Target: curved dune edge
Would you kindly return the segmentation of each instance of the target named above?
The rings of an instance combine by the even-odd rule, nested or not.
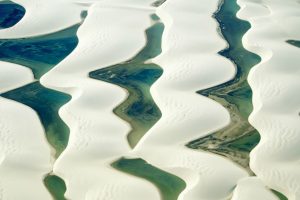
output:
[[[0,174],[1,178],[0,183],[0,199],[52,199],[42,181],[45,174],[51,170],[51,150],[44,136],[44,129],[36,113],[31,109],[23,104],[0,97],[0,153]],[[22,66],[15,64],[3,62],[0,62],[0,93],[16,88],[33,81],[33,75],[30,70]],[[33,190],[31,189],[35,187],[35,192],[27,192]]]
[[[21,192],[18,194],[19,198],[11,198],[14,199],[19,199],[22,197],[30,199],[52,199],[49,192],[45,187],[43,180],[48,173],[52,171],[52,166],[51,162],[53,161],[53,157],[49,158],[52,152],[49,152],[48,155],[43,156],[48,160],[47,165],[50,165],[50,169],[49,167],[46,172],[44,169],[42,176],[40,170],[36,172],[39,176],[39,183],[40,186],[34,187],[38,190],[42,190],[35,193],[29,193],[27,188],[20,184],[34,185],[38,185],[33,181],[38,181],[38,180],[34,179],[32,180],[33,184],[28,180],[28,171],[32,171],[32,176],[37,177],[37,175],[33,173],[36,166],[28,166],[28,169],[20,170],[20,175],[18,174],[21,179],[24,175],[24,181],[18,181],[14,189],[15,193],[16,189]],[[8,92],[14,89],[19,89],[23,86],[30,84],[34,84],[36,81],[30,69],[27,69],[23,66],[17,65],[17,64],[1,62],[4,68],[0,70],[5,72],[2,76],[6,75],[3,85],[1,80],[0,86],[2,84],[4,88],[0,90],[2,92]],[[18,37],[25,38],[25,37],[29,38],[33,38],[33,40],[39,38],[40,34],[42,34],[42,38],[45,34],[46,35],[53,33],[49,30],[43,33],[38,32],[32,35],[27,35],[26,29],[32,29],[36,30],[32,27],[31,21],[29,22],[27,21],[32,19],[23,17],[21,21],[24,20],[20,30],[14,28],[20,26],[19,22],[14,26],[0,31],[0,35],[2,34],[5,39],[10,39],[16,37],[15,39],[19,39]],[[42,127],[42,131],[41,136],[44,136],[47,131],[47,128],[42,126],[43,120],[39,117],[41,117],[36,109],[32,108],[28,108],[26,105],[20,104],[30,110],[35,114],[30,113],[26,115],[26,113],[22,115],[25,118],[22,120],[29,118],[33,119],[28,119],[29,125],[32,120],[34,124],[36,119]],[[38,149],[36,144],[44,144],[45,141],[40,142],[36,141],[41,138],[38,137],[37,139],[32,139],[33,144],[26,146],[28,152],[29,151],[36,150],[44,153],[43,149]],[[7,187],[3,189],[3,193],[5,193],[5,195],[9,195],[16,196],[15,194],[9,194],[14,192]],[[43,13],[43,15],[39,16],[41,22],[49,22],[44,18],[47,13]],[[80,21],[82,21],[83,16],[80,16],[80,12],[73,12],[74,18],[75,16],[80,18]],[[27,9],[26,14],[36,17],[36,13],[28,12],[33,10]],[[73,25],[71,21],[60,27],[67,28]],[[44,4],[48,2],[38,2],[44,5],[35,5],[37,10],[40,6],[47,6]],[[47,149],[51,148],[53,151],[52,147],[46,139]],[[37,165],[41,164],[46,165],[41,160]],[[43,195],[45,196],[40,196],[46,191],[48,193]],[[23,128],[26,132],[29,128]],[[19,180],[16,178],[12,178],[12,180]],[[42,99],[43,94],[39,94]],[[18,107],[14,107],[14,109],[18,110]],[[10,155],[7,155],[8,159],[10,159]],[[28,7],[33,6],[33,5],[29,4]],[[5,196],[5,198],[10,198],[9,196]],[[17,36],[13,33],[17,32]],[[24,59],[25,64],[27,59]],[[15,138],[15,135],[10,136]],[[33,25],[37,25],[34,22]],[[43,65],[43,62],[39,63]],[[30,67],[27,64],[26,67]],[[17,102],[11,101],[17,104]],[[20,112],[24,112],[21,109]],[[34,152],[32,156],[35,156]],[[12,34],[8,36],[7,34]],[[25,149],[21,151],[26,151]],[[54,36],[52,39],[56,37]],[[13,37],[10,36],[14,35]],[[19,66],[19,68],[16,67]],[[54,41],[56,40],[51,40]],[[36,132],[32,133],[33,134]],[[25,147],[20,147],[23,148]]]
[[[130,150],[126,136],[130,128],[128,124],[113,114],[112,110],[126,98],[126,94],[123,89],[107,83],[88,78],[88,72],[124,61],[136,54],[145,44],[144,30],[151,25],[149,17],[153,10],[136,8],[134,1],[127,1],[118,6],[105,2],[96,3],[89,9],[87,18],[78,31],[79,44],[69,56],[41,79],[43,85],[72,95],[73,99],[60,110],[60,115],[71,129],[69,143],[66,149],[55,163],[54,172],[65,180],[67,188],[66,198],[73,199],[120,199],[124,200],[141,199],[147,199],[152,200],[160,198],[158,190],[155,186],[146,181],[115,170],[109,165]]]
[[[228,124],[230,119],[227,110],[214,101],[195,93],[200,88],[205,88],[228,81],[235,75],[235,69],[231,62],[216,54],[226,44],[216,31],[218,25],[211,16],[217,8],[218,1],[209,1],[201,2],[194,0],[187,4],[183,1],[171,0],[165,3],[158,9],[157,13],[166,26],[163,37],[162,54],[153,60],[164,69],[163,75],[152,85],[151,92],[154,99],[162,113],[161,119],[150,129],[131,153],[126,156],[131,157],[140,157],[157,167],[172,173],[186,181],[187,187],[178,199],[225,199],[229,197],[238,180],[248,176],[245,171],[223,157],[185,148],[185,144],[202,135],[206,135],[222,128]]]
[[[253,1],[239,0],[239,3],[244,9],[240,11],[239,16],[250,21],[252,27],[244,38],[243,42],[246,48],[258,54],[262,57],[262,62],[252,69],[248,79],[253,91],[253,100],[254,110],[249,119],[250,123],[261,133],[261,141],[255,149],[250,153],[250,167],[256,174],[267,186],[280,192],[286,195],[289,200],[300,199],[300,182],[299,161],[300,155],[298,150],[300,141],[299,112],[300,105],[299,100],[299,93],[295,92],[300,90],[299,68],[298,64],[300,61],[299,54],[300,50],[285,42],[292,39],[299,40],[300,35],[299,24],[300,4],[297,0],[279,1]]]

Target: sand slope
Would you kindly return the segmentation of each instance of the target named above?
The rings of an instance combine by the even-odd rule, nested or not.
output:
[[[264,185],[259,178],[253,177],[249,178],[246,178],[239,181],[237,187],[235,188],[233,196],[231,200],[251,200],[255,199],[270,200],[278,200],[278,198],[265,186]]]
[[[299,145],[300,137],[299,114],[300,105],[299,98],[300,81],[299,58],[300,49],[294,46],[287,44],[286,40],[290,39],[299,40],[300,36],[300,6],[299,2],[295,0],[281,1],[277,0],[271,1],[251,1],[239,0],[240,5],[244,8],[239,14],[242,18],[250,20],[252,27],[244,39],[245,46],[250,50],[255,52],[261,56],[263,60],[260,64],[253,68],[249,76],[249,82],[253,90],[254,94],[253,98],[254,110],[250,118],[250,123],[261,133],[261,141],[251,154],[251,168],[257,175],[261,179],[270,187],[283,193],[291,200],[300,199]],[[256,9],[260,12],[251,12]]]
[[[0,119],[0,174],[1,178],[0,183],[0,199],[51,199],[50,195],[44,186],[42,181],[44,174],[51,170],[50,155],[50,149],[44,136],[44,131],[37,115],[28,107],[13,101],[2,98],[0,98],[0,110],[1,114]],[[34,188],[35,192],[29,192]]]
[[[166,170],[172,172],[185,180],[188,188],[178,198],[190,200],[197,199],[228,199],[234,187],[239,179],[247,176],[246,172],[224,158],[216,155],[188,149],[184,145],[194,139],[211,133],[227,125],[230,119],[226,109],[210,99],[196,94],[197,90],[213,86],[225,82],[233,77],[235,70],[234,66],[226,59],[216,53],[225,46],[225,42],[218,34],[216,30],[218,25],[212,17],[212,13],[216,11],[218,1],[210,1],[200,2],[195,0],[188,3],[178,0],[169,0],[157,12],[166,26],[165,32],[163,36],[162,53],[154,62],[158,64],[163,68],[164,72],[160,79],[152,87],[151,92],[162,113],[162,117],[144,137],[136,147],[130,156],[142,157],[152,164]]]
[[[88,78],[88,72],[115,64],[134,56],[145,44],[144,30],[150,25],[150,18],[151,10],[122,7],[117,7],[106,2],[94,4],[90,9],[88,16],[78,32],[79,43],[76,49],[63,61],[41,79],[43,85],[72,94],[72,101],[62,108],[60,114],[71,130],[69,144],[67,148],[55,164],[54,172],[66,180],[67,190],[66,197],[72,199],[123,199],[147,199],[151,200],[159,199],[158,190],[150,183],[118,171],[109,167],[112,162],[130,150],[126,137],[130,126],[113,114],[112,110],[126,98],[126,93],[123,89],[107,83]]]

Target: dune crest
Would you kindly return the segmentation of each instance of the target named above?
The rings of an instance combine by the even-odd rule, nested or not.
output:
[[[256,53],[262,57],[262,62],[251,70],[248,80],[253,90],[253,100],[254,110],[249,119],[250,123],[258,130],[261,136],[261,141],[255,149],[251,152],[250,159],[250,167],[263,182],[268,186],[286,195],[289,200],[295,200],[300,198],[300,182],[299,165],[298,161],[300,156],[298,152],[297,154],[300,139],[299,112],[300,105],[298,92],[300,88],[298,63],[300,62],[299,55],[300,49],[287,43],[288,40],[299,40],[300,36],[300,31],[298,27],[300,26],[300,5],[296,0],[278,1],[254,1],[238,0],[243,9],[238,16],[250,21],[252,27],[245,37],[243,41],[246,48]],[[256,13],[252,12],[254,9],[261,11]]]

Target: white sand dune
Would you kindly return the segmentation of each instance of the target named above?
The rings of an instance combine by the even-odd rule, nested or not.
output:
[[[73,200],[92,199],[109,199],[120,200],[147,199],[151,200],[159,199],[159,192],[152,184],[147,181],[119,172],[109,166],[112,162],[130,150],[126,137],[130,128],[128,124],[113,114],[112,110],[126,98],[127,94],[123,89],[107,83],[88,78],[88,73],[94,70],[109,66],[126,60],[134,56],[145,44],[144,30],[151,25],[150,20],[150,14],[155,11],[136,9],[129,9],[121,6],[115,7],[107,3],[95,3],[90,9],[88,16],[78,32],[79,43],[75,50],[63,61],[41,79],[43,85],[72,94],[73,99],[60,110],[60,114],[71,130],[69,144],[67,148],[55,163],[54,172],[66,181],[67,189],[66,197]]]
[[[157,189],[147,182],[116,171],[110,168],[109,164],[122,155],[133,157],[140,157],[161,168],[171,172],[183,178],[188,184],[187,190],[181,195],[180,199],[227,199],[239,179],[248,176],[246,172],[224,158],[207,153],[203,153],[185,148],[184,144],[196,138],[213,132],[223,127],[229,123],[229,116],[226,110],[218,104],[209,99],[196,94],[194,91],[222,83],[232,78],[235,72],[234,66],[226,59],[216,54],[219,50],[225,47],[225,43],[216,32],[217,24],[211,16],[216,9],[218,1],[201,3],[193,1],[186,5],[183,1],[172,0],[160,10],[159,14],[166,25],[166,30],[163,40],[163,53],[155,62],[163,67],[164,73],[151,90],[155,100],[163,113],[163,117],[146,135],[134,151],[130,152],[126,139],[129,126],[116,117],[111,111],[126,97],[124,92],[116,86],[87,78],[87,72],[121,62],[133,56],[146,43],[142,32],[150,25],[149,16],[152,13],[144,9],[132,9],[107,3],[97,3],[89,11],[88,17],[78,31],[79,45],[70,56],[42,78],[42,82],[45,86],[73,94],[73,100],[62,108],[60,114],[71,129],[70,141],[66,150],[55,164],[54,172],[66,180],[68,190],[66,196],[72,199],[91,198],[89,194],[96,195],[100,198],[117,199],[110,195],[115,187],[123,188],[126,193],[122,194],[122,199],[137,199],[146,197],[136,193],[133,197],[127,189],[149,191],[148,199],[158,199]],[[118,17],[111,11],[118,12]],[[113,194],[119,194],[119,190]]]
[[[300,199],[300,178],[299,163],[300,155],[299,151],[300,137],[299,115],[300,105],[299,98],[300,82],[299,57],[300,49],[294,46],[288,44],[284,41],[291,39],[300,40],[300,6],[299,1],[293,0],[281,1],[277,0],[269,1],[261,1],[239,0],[239,4],[244,8],[238,15],[251,22],[252,27],[245,37],[243,42],[248,49],[259,54],[262,58],[262,62],[251,70],[249,77],[249,82],[253,90],[253,98],[254,110],[250,118],[250,122],[261,133],[261,141],[257,147],[251,152],[251,168],[264,183],[270,187],[283,193],[291,200]],[[252,10],[261,10],[257,13],[248,11],[248,8]]]
[[[44,186],[42,180],[45,174],[51,170],[50,153],[50,149],[45,138],[43,128],[37,115],[33,110],[28,107],[17,102],[0,97],[0,178],[0,199],[52,199],[46,188]],[[3,62],[0,62],[0,93],[16,88],[33,81],[33,76],[30,70],[22,66],[15,64]],[[29,192],[34,188],[35,188],[35,192]]]
[[[195,91],[219,84],[231,79],[235,73],[235,67],[226,59],[216,53],[227,45],[216,31],[218,26],[211,14],[216,11],[218,1],[202,1],[192,0],[187,3],[180,0],[169,0],[158,10],[158,14],[166,26],[162,44],[163,52],[154,62],[160,65],[164,71],[163,76],[151,87],[151,92],[162,113],[162,117],[142,139],[130,156],[142,157],[155,166],[172,172],[185,180],[188,188],[181,194],[179,199],[191,200],[196,199],[228,199],[238,180],[247,176],[247,173],[225,158],[213,154],[187,149],[184,145],[192,140],[211,133],[229,124],[229,115],[225,108],[210,99],[198,95]]]
[[[50,155],[50,149],[44,137],[44,131],[40,122],[35,112],[26,106],[19,103],[2,98],[0,98],[0,153],[0,174],[1,178],[0,183],[0,199],[52,199],[46,188],[44,187],[42,179],[45,174],[51,170]],[[34,192],[32,192],[32,188],[34,188]]]

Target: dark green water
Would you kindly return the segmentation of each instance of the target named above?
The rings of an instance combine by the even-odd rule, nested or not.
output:
[[[24,7],[21,6],[10,1],[4,1],[0,2],[0,29],[3,29],[11,27],[18,23],[23,17],[25,15],[25,11]]]
[[[49,175],[44,179],[44,183],[51,194],[55,200],[65,200],[66,198],[65,199],[64,195],[66,191],[66,187],[64,182],[60,177],[53,175]]]
[[[112,166],[117,169],[126,173],[128,173],[138,177],[143,178],[149,181],[159,188],[161,194],[162,200],[177,200],[180,193],[185,189],[186,185],[184,181],[176,176],[161,170],[149,164],[145,161],[141,159],[131,159],[121,158],[121,159],[113,163]]]
[[[115,84],[127,90],[129,94],[128,98],[124,102],[114,109],[114,113],[131,124],[132,129],[128,135],[128,141],[131,147],[134,147],[148,130],[160,119],[161,113],[154,101],[150,93],[150,86],[162,75],[162,70],[160,66],[150,63],[145,64],[146,61],[157,56],[161,53],[161,39],[164,28],[163,24],[159,22],[155,22],[155,24],[146,30],[147,42],[146,46],[133,58],[123,63],[111,66],[91,72],[89,75],[92,78]],[[155,19],[154,15],[152,19]]]
[[[288,198],[286,197],[281,193],[275,190],[271,190],[279,199],[280,200],[288,200]]]
[[[286,42],[296,47],[300,48],[300,41],[294,40],[289,40]]]
[[[225,156],[247,169],[251,173],[249,166],[249,153],[256,145],[260,139],[258,132],[249,124],[248,117],[252,110],[252,92],[250,86],[248,85],[247,78],[250,69],[261,61],[260,57],[246,50],[242,44],[242,38],[251,26],[249,22],[237,18],[236,15],[240,8],[235,0],[224,0],[217,11],[214,16],[219,24],[221,33],[228,44],[227,48],[219,52],[219,54],[229,59],[235,64],[237,72],[235,78],[223,84],[207,89],[196,92],[202,95],[204,95],[220,103],[227,108],[231,116],[231,121],[230,125],[217,132],[202,138],[198,139],[187,144],[188,147],[196,149],[201,149]]]

